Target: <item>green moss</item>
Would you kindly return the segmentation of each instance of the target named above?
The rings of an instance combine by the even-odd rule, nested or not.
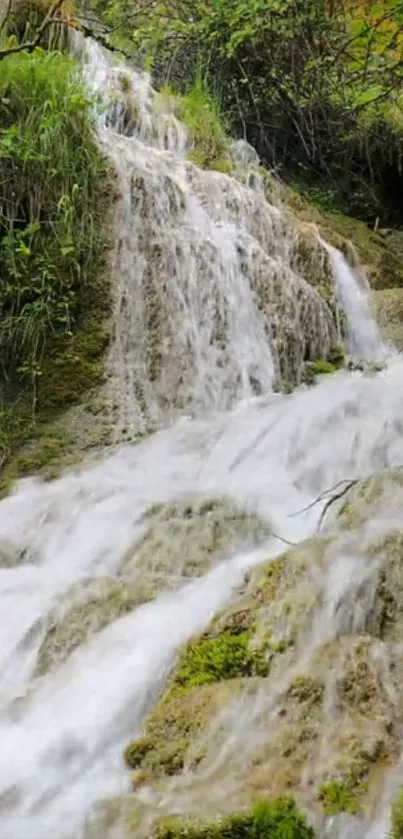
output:
[[[130,742],[124,752],[124,760],[128,767],[134,769],[138,768],[140,766],[148,752],[153,748],[152,741],[146,737],[142,737],[137,740]]]
[[[359,809],[356,792],[350,788],[346,781],[341,782],[337,781],[330,781],[320,786],[319,799],[323,806],[326,815],[333,815],[340,812],[347,812],[354,815]]]
[[[269,665],[265,648],[250,650],[251,631],[234,635],[227,633],[223,633],[215,638],[199,639],[188,646],[181,655],[178,667],[173,676],[172,689],[187,689],[197,686],[227,679],[232,679],[240,677],[263,676],[268,675]]]
[[[334,374],[337,370],[337,366],[329,361],[323,359],[319,359],[313,362],[308,362],[304,365],[303,376],[302,374],[303,381],[307,384],[312,384],[315,380],[316,376]]]
[[[186,762],[188,766],[195,767],[204,755],[203,749],[197,745],[197,737],[215,715],[234,696],[234,690],[242,689],[242,682],[232,680],[219,683],[205,684],[201,686],[178,692],[167,690],[145,722],[141,739],[128,744],[125,751],[125,757],[130,767],[134,766],[139,772],[135,775],[134,783],[155,781],[158,777],[180,774]],[[137,745],[138,741],[144,754],[140,756]]]
[[[195,822],[190,820],[172,819],[162,822],[155,831],[155,839],[270,839],[314,839],[313,829],[308,825],[303,815],[297,810],[294,800],[290,798],[280,798],[258,802],[251,810],[234,814],[215,822]]]
[[[391,812],[391,826],[389,835],[389,839],[403,839],[403,788],[399,792],[392,805]]]
[[[299,702],[307,702],[314,705],[322,702],[324,694],[324,686],[322,683],[308,675],[304,675],[296,678],[292,683],[288,691],[288,695],[291,699],[295,699]]]

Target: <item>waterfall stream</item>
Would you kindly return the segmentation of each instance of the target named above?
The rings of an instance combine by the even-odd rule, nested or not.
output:
[[[356,276],[340,253],[309,232],[317,272],[331,269],[334,309],[322,300],[309,271],[305,277],[298,263],[298,229],[255,188],[225,174],[200,170],[186,159],[186,130],[152,90],[146,77],[110,65],[96,44],[88,45],[87,82],[106,101],[109,93],[118,91],[122,72],[129,76],[135,102],[131,124],[128,103],[119,98],[99,116],[99,139],[116,168],[120,192],[114,265],[115,294],[114,340],[108,361],[107,399],[115,406],[116,440],[125,428],[154,432],[136,446],[121,445],[90,467],[72,470],[50,484],[26,478],[0,506],[0,836],[4,839],[78,839],[86,834],[91,809],[104,797],[127,794],[131,785],[121,756],[125,744],[139,732],[181,645],[210,622],[257,563],[283,552],[286,543],[297,543],[315,533],[326,499],[312,503],[339,481],[363,477],[403,463],[403,361],[392,356],[377,375],[341,372],[320,379],[315,387],[297,387],[289,396],[275,391],[276,378],[298,377],[301,364],[342,339],[337,306],[345,310],[351,353],[373,360],[385,355]],[[235,543],[192,573],[181,570],[182,555],[168,568],[156,593],[75,645],[68,655],[40,673],[35,669],[51,615],[62,618],[72,603],[80,604],[88,584],[101,585],[117,577],[128,554],[139,580],[147,571],[137,550],[147,530],[147,515],[154,506],[193,499],[225,498],[252,517],[269,522],[274,534]],[[352,547],[347,557],[342,551],[323,571],[323,588],[328,591],[327,610],[318,610],[311,642],[313,651],[318,637],[335,637],[351,615],[332,608],[366,579],[367,570],[358,549]],[[338,827],[337,839],[368,837],[382,839],[387,828],[388,789],[384,806],[368,824]],[[150,802],[155,811],[175,811],[199,793],[172,787]],[[246,755],[248,746],[240,726],[233,725],[231,738]],[[174,526],[169,533],[171,555],[184,550]],[[371,524],[383,533],[385,513],[381,508]],[[152,573],[157,574],[159,541],[153,544]],[[221,797],[212,773],[210,783],[212,801]],[[200,785],[200,796],[206,797],[206,783]]]

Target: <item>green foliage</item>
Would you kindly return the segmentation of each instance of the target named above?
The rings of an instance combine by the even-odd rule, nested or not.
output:
[[[357,795],[357,791],[351,788],[347,781],[331,781],[321,785],[319,793],[319,798],[322,803],[326,815],[333,815],[340,812],[347,812],[353,814],[357,812],[358,808]]]
[[[338,208],[371,222],[379,215],[392,220],[402,219],[400,164],[403,139],[402,99],[403,73],[402,3],[392,0],[375,3],[326,2],[322,0],[183,0],[178,2],[150,4],[145,0],[110,0],[102,3],[104,20],[114,27],[114,38],[119,41],[122,32],[134,52],[143,54],[158,84],[168,81],[177,90],[185,91],[200,67],[205,82],[218,99],[232,129],[243,134],[257,149],[263,161],[282,168],[284,175],[293,177],[315,193],[328,210]]]
[[[229,816],[217,822],[196,822],[172,819],[159,825],[155,834],[156,839],[314,839],[314,833],[312,829],[307,823],[304,817],[297,809],[293,799],[287,798],[260,801],[249,811]]]
[[[59,53],[47,53],[37,50],[31,55],[22,54],[10,57],[0,65],[0,184],[0,273],[2,280],[0,296],[0,346],[4,373],[9,377],[16,373],[33,381],[41,374],[41,361],[48,340],[58,334],[71,335],[78,317],[80,292],[86,281],[88,268],[102,254],[102,241],[98,233],[104,208],[99,200],[105,186],[106,168],[93,138],[88,101],[81,85],[75,77],[75,66],[69,58]]]
[[[389,839],[403,839],[403,789],[401,789],[392,805],[391,812],[391,826],[389,835]]]
[[[22,53],[8,57],[0,63],[0,345],[1,358],[0,388],[5,409],[1,432],[5,455],[29,435],[36,420],[78,401],[82,392],[95,383],[100,374],[98,363],[109,341],[103,323],[109,311],[109,284],[106,274],[106,250],[109,244],[107,231],[112,183],[111,171],[96,144],[90,103],[78,77],[78,67],[71,58],[61,53],[37,49],[31,54]]]
[[[192,86],[184,95],[176,96],[170,86],[164,86],[161,92],[163,96],[173,97],[176,105],[177,117],[187,126],[191,144],[190,159],[203,168],[217,169],[228,173],[232,168],[229,151],[229,146],[223,119],[218,102],[207,91],[199,74]]]
[[[222,680],[240,677],[261,676],[267,675],[269,666],[264,649],[254,650],[249,649],[250,632],[245,632],[235,635],[225,632],[214,638],[202,638],[192,643],[186,648],[181,657],[173,681],[173,688],[189,688]]]
[[[152,747],[151,741],[146,737],[142,737],[137,740],[130,742],[124,751],[124,761],[130,768],[134,769],[139,767],[143,761],[146,755]]]

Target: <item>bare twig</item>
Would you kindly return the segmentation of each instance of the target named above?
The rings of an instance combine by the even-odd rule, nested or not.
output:
[[[347,483],[347,484],[340,492],[335,494],[328,500],[323,509],[318,523],[318,530],[320,529],[321,525],[326,514],[328,510],[333,503],[341,498],[355,485],[359,482],[359,479],[355,479]]]
[[[351,483],[351,479],[343,479],[339,481],[334,485],[326,490],[306,506],[288,515],[288,517],[291,518],[301,514],[311,509],[315,506],[322,501],[326,499],[327,496],[343,484],[347,483]]]
[[[293,547],[297,545],[298,543],[290,541],[273,531],[271,531],[271,536],[286,545],[289,546]]]

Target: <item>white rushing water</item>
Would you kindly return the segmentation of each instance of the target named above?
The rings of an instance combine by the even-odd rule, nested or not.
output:
[[[79,839],[88,812],[103,797],[128,790],[128,777],[121,758],[123,746],[135,735],[181,645],[221,608],[249,567],[285,548],[276,537],[226,557],[196,580],[184,583],[116,620],[73,651],[65,661],[37,679],[33,674],[48,614],[76,585],[78,591],[88,578],[110,578],[145,531],[142,516],[151,505],[197,493],[209,497],[224,494],[249,511],[269,519],[276,533],[294,543],[314,533],[324,502],[292,517],[339,480],[370,474],[389,466],[402,464],[403,362],[397,357],[376,377],[341,372],[288,396],[272,392],[283,320],[299,335],[298,355],[308,357],[323,327],[325,347],[339,337],[315,290],[292,266],[293,239],[279,211],[267,204],[260,194],[216,173],[202,173],[185,162],[186,133],[170,113],[155,118],[148,79],[131,75],[137,100],[136,125],[126,137],[118,131],[128,128],[126,115],[117,105],[112,123],[100,122],[101,140],[116,166],[123,198],[119,209],[115,267],[117,303],[114,344],[110,359],[112,396],[118,404],[120,426],[152,422],[159,425],[183,412],[170,428],[162,428],[138,446],[123,446],[90,468],[74,471],[49,484],[27,479],[0,506],[0,548],[11,566],[0,570],[0,837],[6,839]],[[330,252],[355,351],[373,358],[381,345],[367,308],[359,302],[355,276],[338,253]],[[98,92],[114,85],[118,74],[92,44],[88,76]],[[257,306],[251,283],[251,267],[264,274],[271,293],[272,319]],[[157,317],[158,338],[152,374],[145,319]],[[225,322],[225,340],[211,334],[216,311]],[[149,280],[156,308],[150,314],[150,300],[139,292]],[[326,249],[318,247],[317,259],[326,258]],[[328,632],[341,629],[329,618]]]

